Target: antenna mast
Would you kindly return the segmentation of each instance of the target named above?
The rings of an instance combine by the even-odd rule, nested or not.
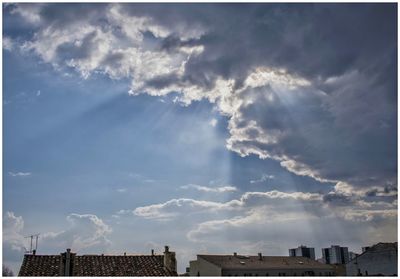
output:
[[[30,238],[30,249],[25,252],[28,254],[35,254],[37,250],[38,244],[38,239],[40,234],[35,234],[31,235],[24,238]],[[33,240],[35,237],[35,249],[33,249]]]

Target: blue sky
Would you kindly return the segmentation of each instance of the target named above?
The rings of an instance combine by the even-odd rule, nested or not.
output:
[[[3,261],[17,272],[27,243],[23,236],[40,232],[39,253],[59,253],[69,247],[79,253],[149,253],[150,249],[160,252],[166,243],[177,253],[180,272],[197,253],[233,253],[287,255],[287,249],[302,244],[314,246],[319,257],[321,248],[336,244],[345,245],[357,253],[363,246],[382,241],[397,241],[397,73],[396,4],[331,5],[271,4],[231,5],[192,4],[4,4],[3,12]]]

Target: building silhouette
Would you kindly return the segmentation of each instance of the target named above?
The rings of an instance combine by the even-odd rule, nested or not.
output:
[[[306,257],[315,260],[315,249],[313,248],[307,247],[303,245],[302,245],[297,248],[295,248],[289,249],[289,256],[294,257]]]

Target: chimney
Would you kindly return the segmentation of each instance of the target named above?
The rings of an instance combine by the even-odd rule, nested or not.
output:
[[[262,253],[258,253],[258,257],[261,262],[263,260]]]
[[[237,256],[237,252],[235,252],[233,254],[235,258]]]
[[[66,276],[70,276],[71,259],[71,250],[69,247],[66,252],[66,255],[65,260],[66,258],[65,265],[65,271],[64,275]]]
[[[175,252],[170,252],[168,246],[165,246],[164,257],[163,261],[164,265],[165,268],[172,272],[176,272],[177,270],[177,264],[175,254]]]
[[[154,256],[154,249],[151,249],[151,255]]]
[[[76,253],[71,253],[71,249],[67,249],[66,252],[60,254],[61,258],[61,261],[59,267],[59,272],[60,276],[72,276],[73,272],[73,264]]]

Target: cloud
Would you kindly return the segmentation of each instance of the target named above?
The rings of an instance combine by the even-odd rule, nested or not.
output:
[[[211,213],[225,212],[234,211],[234,212],[241,211],[246,212],[254,207],[267,205],[271,208],[278,205],[293,207],[299,206],[300,202],[309,201],[307,202],[322,201],[322,195],[315,193],[307,193],[297,192],[287,193],[274,190],[269,192],[248,192],[242,195],[240,199],[236,199],[226,202],[217,202],[184,198],[174,199],[162,203],[139,207],[138,207],[132,211],[126,210],[120,210],[117,214],[125,214],[133,212],[134,215],[148,219],[164,220],[171,220],[180,216],[185,215],[198,214],[206,212]],[[291,202],[284,205],[281,201],[286,200]]]
[[[12,39],[8,37],[4,36],[3,39],[3,49],[10,51],[12,51],[14,46],[14,43]]]
[[[111,227],[107,225],[104,221],[95,215],[91,214],[80,214],[72,213],[66,217],[68,224],[68,228],[65,230],[57,232],[49,232],[45,233],[41,236],[44,242],[50,247],[60,249],[70,248],[74,251],[82,253],[82,252],[90,250],[99,250],[104,251],[111,243],[107,236],[112,232]]]
[[[4,216],[3,219],[3,241],[5,244],[9,244],[13,250],[21,252],[25,250],[24,243],[24,237],[22,234],[24,227],[24,221],[22,217],[20,216],[15,216],[15,214],[16,213],[7,211]]]
[[[233,218],[237,221],[248,220],[249,216],[252,218],[263,216],[270,222],[295,218],[325,218],[334,216],[336,218],[348,220],[352,218],[356,221],[371,221],[375,218],[387,216],[393,217],[397,204],[388,200],[373,200],[362,192],[348,193],[341,191],[338,186],[335,190],[325,194],[305,192],[284,192],[276,190],[265,192],[247,192],[241,195],[239,199],[235,199],[225,202],[216,202],[183,198],[175,199],[162,203],[139,207],[132,211],[126,210],[120,211],[119,214],[133,213],[134,215],[148,219],[167,221],[184,216],[201,215],[206,219],[212,217],[235,215],[242,214]],[[363,220],[359,216],[367,216]]]
[[[221,203],[215,202],[194,200],[192,199],[181,198],[179,199],[173,199],[168,201],[164,203],[151,205],[142,207],[138,207],[132,211],[134,215],[148,219],[169,220],[180,215],[184,213],[189,213],[187,214],[210,210],[214,210],[225,206]],[[123,211],[124,214],[127,211]]]
[[[9,175],[13,177],[14,177],[23,176],[21,177],[28,176],[29,176],[33,173],[29,172],[9,172]]]
[[[22,216],[16,216],[14,212],[6,211],[3,217],[3,247],[3,263],[13,269],[14,274],[17,274],[20,266],[23,255],[27,249],[27,245],[26,240],[24,237],[24,221]]]
[[[154,183],[159,181],[161,180],[152,179],[154,178],[149,178],[141,174],[137,173],[129,173],[129,176],[132,177],[137,180],[144,183]]]
[[[250,180],[251,185],[252,184],[264,182],[268,180],[274,179],[275,178],[274,175],[262,174],[261,178],[256,180]]]
[[[249,239],[246,245],[267,239],[279,239],[294,244],[310,242],[310,236],[313,237],[313,245],[324,245],[327,239],[336,242],[346,243],[351,240],[360,243],[368,243],[372,241],[379,241],[383,236],[387,239],[392,239],[397,229],[397,200],[390,201],[391,196],[380,197],[376,196],[372,197],[366,193],[371,190],[355,188],[347,184],[340,183],[329,193],[285,192],[275,190],[264,192],[245,192],[238,199],[234,199],[224,202],[214,202],[202,200],[186,199],[175,199],[162,203],[139,207],[133,211],[136,216],[157,221],[185,220],[186,237],[189,241],[199,243],[207,243],[207,245],[218,245],[222,249],[232,243],[242,243],[244,239]],[[375,191],[381,192],[386,190],[380,188]],[[280,247],[273,247],[277,252]],[[269,243],[268,248],[274,245]],[[331,228],[328,232],[327,227]]]
[[[234,210],[233,215],[220,215],[218,219],[213,215],[207,220],[193,224],[187,233],[188,239],[195,242],[243,241],[243,239],[248,239],[252,242],[268,239],[281,239],[286,242],[290,240],[293,244],[310,241],[310,236],[314,237],[314,242],[338,239],[342,242],[350,241],[349,238],[341,238],[340,234],[345,232],[346,236],[350,236],[358,241],[378,241],[381,236],[392,239],[397,227],[397,202],[367,201],[365,196],[347,196],[343,194],[333,192],[326,194],[294,192],[288,193],[277,191],[268,192],[252,192],[246,193],[237,201],[229,201],[217,210]],[[326,227],[335,223],[336,229],[332,231],[327,231]]]
[[[212,127],[215,127],[216,126],[218,122],[217,119],[214,118],[210,120],[209,123]]]
[[[231,192],[237,191],[237,188],[233,186],[226,186],[214,187],[210,187],[193,184],[190,184],[179,187],[182,189],[194,189],[199,191],[208,192],[220,193]]]
[[[120,193],[124,193],[128,190],[125,188],[120,188],[116,190],[116,191]]]
[[[332,243],[348,243],[351,241],[358,243],[368,243],[379,242],[381,238],[395,240],[394,237],[397,228],[396,224],[397,214],[396,210],[376,211],[353,211],[344,213],[342,216],[332,216],[328,215],[321,218],[317,218],[309,213],[295,212],[282,216],[271,216],[267,210],[259,208],[246,215],[237,216],[230,218],[206,221],[195,225],[187,232],[187,238],[194,242],[220,244],[222,243],[234,245],[247,240],[247,244],[273,239],[275,243],[286,243],[285,247],[295,246],[299,243],[311,243],[317,247],[321,247],[326,244],[327,238]],[[282,253],[283,247],[273,247]],[[267,249],[269,254],[271,249]],[[329,226],[330,230],[325,229]]]
[[[353,221],[365,222],[374,220],[378,219],[380,220],[397,219],[397,215],[398,215],[397,209],[390,209],[388,210],[357,210],[345,212],[343,215],[344,218],[348,220]]]
[[[395,182],[397,177],[397,136],[393,128],[397,127],[396,74],[396,6],[392,4],[364,4],[316,5],[312,4],[188,5],[103,4],[94,6],[89,5],[16,4],[12,10],[35,27],[34,35],[24,43],[24,49],[32,52],[58,69],[74,68],[84,79],[95,73],[102,73],[114,79],[128,78],[132,81],[129,93],[162,96],[172,93],[177,94],[176,101],[184,105],[204,99],[213,104],[220,113],[228,118],[228,131],[227,148],[243,156],[254,154],[263,159],[269,158],[279,161],[282,167],[298,175],[311,177],[322,182],[344,182],[359,188],[384,185]]]
[[[59,253],[67,248],[71,248],[75,251],[83,252],[88,251],[99,250],[103,251],[111,244],[107,237],[113,231],[103,220],[92,214],[78,214],[72,213],[66,217],[67,225],[67,229],[56,232],[41,232],[39,241],[40,247],[40,251],[50,253]],[[24,221],[22,216],[16,216],[14,212],[6,212],[3,218],[3,241],[5,257],[7,260],[19,262],[23,254],[27,249],[28,243],[24,236]]]

